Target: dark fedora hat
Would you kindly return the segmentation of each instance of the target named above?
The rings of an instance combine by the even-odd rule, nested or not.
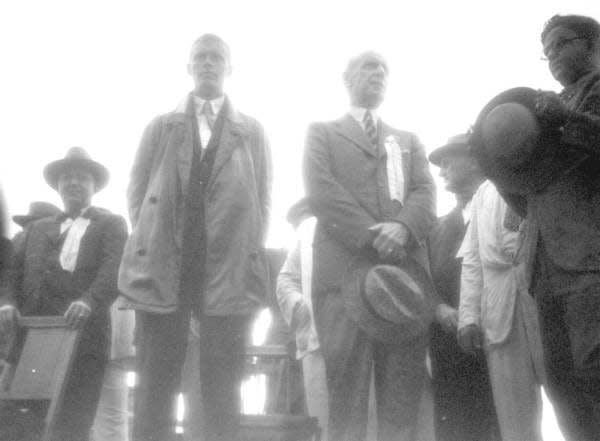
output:
[[[447,143],[439,147],[432,151],[428,158],[431,163],[439,167],[443,158],[453,155],[460,154],[469,154],[469,133],[462,133],[457,135],[453,136],[448,139]]]
[[[411,258],[404,259],[399,265],[373,263],[372,260],[362,257],[356,257],[349,265],[344,275],[342,289],[346,311],[367,335],[381,342],[393,344],[400,344],[426,337],[433,315],[433,303],[434,289],[429,275],[424,268]]]
[[[13,221],[22,227],[25,227],[29,223],[36,220],[48,217],[54,216],[61,213],[60,209],[54,205],[48,202],[42,201],[35,201],[30,203],[29,210],[27,214],[23,215],[15,215],[12,217]]]
[[[72,147],[67,152],[64,158],[50,163],[45,167],[43,172],[45,180],[52,188],[56,190],[59,176],[67,170],[74,169],[84,170],[92,174],[95,181],[95,191],[97,192],[104,188],[108,182],[109,174],[108,170],[104,166],[97,162],[92,160],[87,151],[81,147]]]
[[[524,194],[540,191],[566,170],[570,162],[561,146],[562,129],[536,116],[536,102],[539,91],[526,87],[518,87],[504,91],[490,100],[479,113],[469,140],[471,151],[486,176],[493,181],[500,184],[504,190],[515,193]]]

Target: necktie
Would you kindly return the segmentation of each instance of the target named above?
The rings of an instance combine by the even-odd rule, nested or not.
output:
[[[206,120],[211,131],[212,131],[215,117],[212,106],[211,107],[210,101],[206,100],[203,106],[202,113],[206,118]]]
[[[367,135],[372,145],[377,146],[377,132],[371,112],[367,110],[364,115],[363,120],[364,128]]]

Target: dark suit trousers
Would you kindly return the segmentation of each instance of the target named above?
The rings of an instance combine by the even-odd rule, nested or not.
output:
[[[445,332],[439,325],[433,324],[430,347],[432,370],[432,382],[434,398],[435,431],[437,441],[489,441],[500,439],[499,429],[494,405],[485,356],[482,351],[476,355],[471,355],[462,351],[457,342],[456,335]]]
[[[342,295],[338,292],[324,293],[325,298],[319,299],[318,306],[315,310],[317,326],[326,365],[330,409],[329,426],[329,441],[364,441],[366,437],[368,402],[371,373],[374,373],[377,414],[378,440],[383,441],[393,440],[410,441],[414,440],[419,407],[426,373],[425,366],[426,340],[404,345],[392,345],[376,342],[366,335],[345,313]]]
[[[534,291],[538,305],[539,311],[549,396],[552,400],[560,427],[568,441],[600,441],[600,284],[583,292],[561,296],[552,296],[550,292],[544,290],[543,284],[538,284]]]
[[[84,441],[89,439],[89,434],[95,418],[97,407],[100,397],[107,360],[103,355],[81,349],[76,354],[72,369],[66,385],[62,408],[58,416],[53,441]]]
[[[137,311],[136,316],[137,334],[136,338],[138,383],[136,387],[134,403],[135,416],[134,423],[134,441],[171,441],[176,439],[174,430],[175,398],[180,389],[181,374],[188,342],[190,311],[180,310],[170,314],[156,314]],[[200,321],[200,388],[203,405],[204,415],[193,415],[189,418],[204,418],[204,432],[202,441],[236,441],[241,404],[240,389],[243,372],[245,347],[253,320],[251,315],[214,317],[201,316]]]

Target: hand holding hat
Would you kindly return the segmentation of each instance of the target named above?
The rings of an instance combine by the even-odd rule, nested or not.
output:
[[[535,115],[548,126],[562,126],[567,122],[570,116],[570,111],[556,92],[546,91],[538,91],[535,101]]]

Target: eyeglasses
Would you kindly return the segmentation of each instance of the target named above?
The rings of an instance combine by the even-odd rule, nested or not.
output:
[[[549,59],[548,54],[552,51],[559,53],[566,46],[574,41],[578,40],[587,39],[584,37],[576,36],[578,37],[566,38],[557,40],[554,44],[549,46],[549,47],[544,49],[544,54],[539,58],[543,61],[548,61]]]

